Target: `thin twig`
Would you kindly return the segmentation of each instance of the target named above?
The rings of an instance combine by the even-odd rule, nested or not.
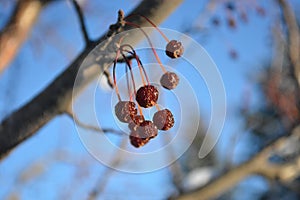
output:
[[[104,190],[106,185],[114,171],[113,169],[115,168],[121,163],[123,154],[119,151],[117,151],[113,157],[111,158],[113,158],[110,164],[110,167],[107,167],[106,171],[102,174],[104,174],[104,176],[101,176],[95,186],[90,193],[89,198],[87,199],[92,200],[97,199],[98,195],[102,193],[103,193]],[[123,138],[119,146],[122,149],[126,146],[127,142],[128,141],[124,138]]]
[[[177,196],[183,193],[182,183],[183,175],[183,171],[181,166],[178,161],[175,161],[175,162],[168,166],[169,172],[170,170],[172,182],[176,189],[178,193],[179,194],[173,194]],[[176,160],[175,157],[174,152],[172,147],[167,153],[169,158],[172,160]],[[169,135],[165,135],[164,140],[165,146],[171,140]]]
[[[80,26],[85,42],[86,46],[87,45],[91,42],[91,39],[90,39],[88,34],[86,25],[85,25],[83,13],[81,8],[80,7],[80,6],[76,0],[71,0],[72,4],[73,4],[77,15],[79,20]]]
[[[108,69],[107,69],[103,71],[104,75],[106,76],[108,85],[113,89],[114,87],[112,79],[110,75],[110,73]]]
[[[82,123],[84,122],[80,121],[78,117],[71,111],[68,111],[64,113],[69,116],[69,117],[73,119],[76,124],[77,125],[81,127],[82,128],[96,132],[103,134],[104,133],[110,133],[118,135],[124,135],[124,133],[118,130],[116,130],[112,128],[100,128],[93,125]]]

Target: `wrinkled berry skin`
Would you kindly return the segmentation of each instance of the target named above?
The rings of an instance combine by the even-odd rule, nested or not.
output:
[[[168,130],[174,126],[174,119],[173,115],[170,110],[166,109],[162,110],[161,110],[155,113],[153,117],[153,122],[158,129],[160,130],[164,130],[164,131]]]
[[[144,121],[139,125],[137,125],[135,130],[132,130],[129,137],[130,141],[130,142],[134,147],[138,148],[142,146],[143,146],[149,142],[149,140],[157,136],[158,132],[158,130],[154,124],[150,121],[146,121],[148,120]]]
[[[150,121],[146,120],[144,121],[137,127],[137,131],[140,137],[143,138],[149,138],[151,139],[157,136],[158,132],[158,131],[157,127]]]
[[[128,101],[119,101],[115,106],[115,113],[117,117],[120,121],[125,123],[129,123],[133,117],[137,114],[136,104],[134,102]]]
[[[179,78],[176,73],[172,72],[167,72],[165,73],[164,73],[160,80],[161,85],[165,88],[170,90],[176,88],[179,82]]]
[[[136,100],[141,107],[147,108],[151,107],[155,105],[158,99],[159,93],[156,87],[152,85],[147,85],[139,88],[136,94]]]
[[[140,138],[138,132],[134,131],[133,130],[130,134],[129,139],[130,139],[130,143],[135,147],[138,148],[143,146],[149,142],[150,138]]]
[[[181,42],[179,42],[175,40],[171,40],[166,46],[166,50],[165,51],[167,56],[168,56],[173,59],[180,57],[183,55],[184,49]]]
[[[144,116],[142,115],[135,115],[132,119],[130,123],[129,121],[128,128],[132,131],[136,131],[138,126],[143,122],[145,121]]]

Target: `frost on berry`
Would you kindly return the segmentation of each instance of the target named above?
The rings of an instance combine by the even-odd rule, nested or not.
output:
[[[175,40],[171,40],[166,46],[166,50],[165,51],[167,56],[169,56],[171,58],[176,58],[181,57],[184,51],[184,49],[181,42],[179,42]]]
[[[136,131],[132,131],[129,137],[130,141],[130,142],[134,147],[138,148],[143,146],[149,142],[150,138],[140,138],[138,133]]]
[[[131,131],[136,131],[138,126],[143,122],[145,121],[144,116],[142,115],[137,115],[133,116],[131,121],[129,122],[128,126]]]
[[[129,123],[133,117],[137,114],[136,104],[134,102],[128,101],[119,101],[115,106],[115,113],[117,117],[120,121],[125,123]]]
[[[140,106],[146,108],[151,107],[155,105],[158,99],[159,93],[156,87],[152,85],[148,85],[144,86],[141,86],[143,87],[139,88],[136,94],[136,100]]]
[[[143,146],[149,142],[149,140],[157,136],[158,132],[158,130],[154,124],[150,121],[146,121],[148,120],[144,121],[139,125],[137,125],[136,130],[132,130],[129,137],[132,145],[137,148]]]
[[[175,88],[178,84],[179,82],[179,78],[176,73],[172,72],[168,72],[164,73],[160,80],[161,85],[165,88],[170,90]]]
[[[146,120],[144,121],[137,127],[137,131],[138,135],[142,138],[149,138],[151,139],[157,136],[158,132],[158,131],[157,127],[150,121]]]
[[[174,119],[173,115],[170,110],[166,109],[162,110],[161,110],[155,113],[153,117],[153,122],[159,130],[164,130],[164,131],[168,130],[174,126]]]

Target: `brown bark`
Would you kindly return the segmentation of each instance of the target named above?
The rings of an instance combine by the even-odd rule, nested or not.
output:
[[[269,162],[269,158],[273,152],[275,152],[287,143],[290,137],[300,137],[300,127],[298,126],[292,130],[290,135],[283,136],[275,140],[264,148],[258,153],[246,162],[238,166],[232,168],[228,171],[210,182],[206,185],[199,189],[189,193],[180,195],[177,199],[180,200],[190,200],[199,199],[204,200],[213,199],[218,197],[224,193],[232,188],[242,180],[251,175],[257,174],[265,177],[269,179],[276,180],[284,182],[290,181],[297,177],[300,173],[300,157],[296,158],[294,162],[287,163],[280,165],[273,164]],[[292,167],[293,172],[290,171]]]
[[[9,65],[16,55],[24,42],[27,38],[39,15],[41,11],[43,6],[47,4],[50,1],[32,0],[19,0],[17,3],[15,8],[10,19],[7,23],[4,28],[0,33],[0,73],[2,73],[5,68]]]
[[[46,88],[39,94],[26,104],[6,118],[3,121],[0,126],[0,159],[4,158],[13,148],[35,134],[40,128],[56,116],[67,110],[72,100],[72,95],[74,83],[77,73],[82,62],[91,50],[98,44],[107,39],[106,34],[96,41],[89,44],[72,63],[68,66],[66,70],[61,74]],[[144,0],[139,6],[131,12],[137,14],[142,14],[158,24],[164,20],[183,0],[151,0],[153,1]],[[99,61],[102,65],[99,67],[93,68],[93,72],[79,82],[74,90],[75,93],[79,93],[85,87],[93,80],[94,80],[105,67],[109,66],[110,62],[102,56]],[[131,21],[141,26],[148,25],[144,19],[138,16],[130,17]],[[137,43],[138,38],[128,37],[128,42]],[[125,31],[131,27],[124,26]]]

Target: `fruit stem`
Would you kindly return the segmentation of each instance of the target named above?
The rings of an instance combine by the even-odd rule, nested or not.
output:
[[[157,110],[160,111],[160,108],[158,104],[156,103],[155,105]]]
[[[126,64],[130,71],[131,75],[132,82],[134,90],[134,94],[136,95],[136,91],[135,82],[132,70],[131,63],[124,54],[125,53],[121,52],[122,56],[125,61]]]
[[[163,65],[157,53],[156,54],[156,50],[155,50],[153,45],[149,37],[146,33],[140,26],[133,23],[129,22],[126,21],[125,23],[129,25],[137,28],[142,31],[142,32],[145,36],[147,40],[151,47],[151,49],[155,57],[161,68],[164,73],[168,72],[167,71]]]
[[[133,99],[131,92],[131,90],[128,74],[128,70],[126,62],[125,64],[125,68],[126,80],[128,92],[129,98],[131,102]]]
[[[116,56],[114,61],[113,62],[113,78],[114,84],[113,82],[115,90],[119,101],[121,101],[121,98],[117,84],[115,72],[116,70],[116,66],[118,58],[120,55],[120,48],[119,48],[116,53]],[[125,36],[121,37],[118,43],[119,45],[120,46]]]
[[[149,79],[143,65],[136,52],[129,44],[124,44],[126,45],[122,45],[122,47],[126,47],[125,46],[130,48],[132,50],[130,51],[126,50],[122,48],[121,52],[122,51],[123,52],[124,51],[132,55],[132,57],[133,55],[138,65],[140,73],[144,87],[146,84],[144,78],[145,75],[146,80],[149,86],[150,82],[149,84]],[[143,75],[144,72],[144,76]]]
[[[126,66],[128,65],[126,60],[124,61],[126,62],[125,65],[126,65],[125,69],[126,79],[128,91],[129,95],[130,101],[133,101],[133,94],[131,92],[129,79],[128,74],[128,68],[131,68]],[[138,108],[140,115],[143,115],[143,113],[141,108],[137,103],[138,107]],[[136,94],[135,87],[134,89],[134,94]],[[130,64],[131,62],[131,61],[127,59]],[[134,81],[132,78],[133,84],[134,82]],[[132,77],[132,73],[131,76]]]
[[[114,64],[113,67],[113,75],[114,87],[119,101],[121,101],[121,99],[120,95],[116,81],[116,77],[115,73],[117,61],[118,58],[120,53],[120,50],[117,50],[116,56],[114,61],[113,64]]]
[[[129,18],[133,16],[138,16],[143,18],[153,26],[162,36],[166,41],[168,43],[169,43],[169,39],[167,37],[155,24],[156,23],[153,23],[150,19],[143,15],[137,14],[132,14],[128,16],[125,18]]]

